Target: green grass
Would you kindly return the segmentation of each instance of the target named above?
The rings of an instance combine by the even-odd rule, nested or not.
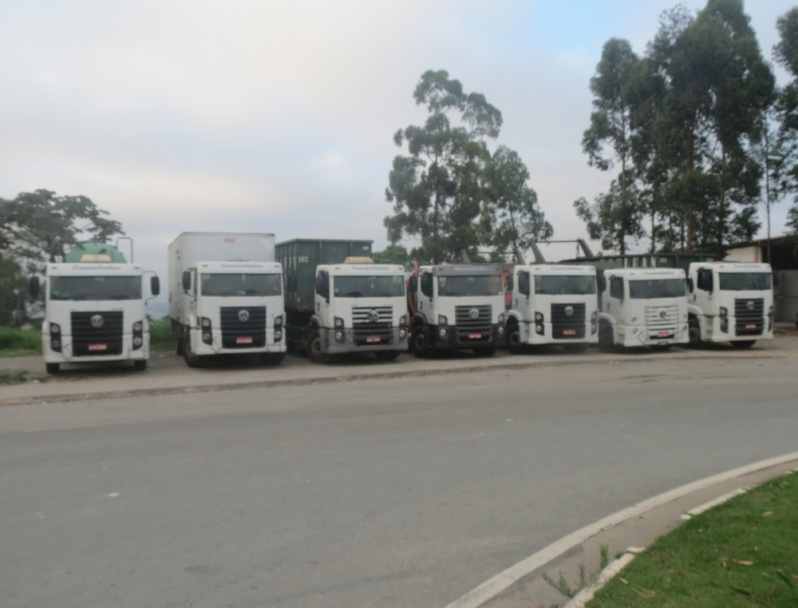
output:
[[[150,349],[157,351],[167,351],[176,349],[176,340],[171,328],[171,320],[167,317],[155,321],[149,320],[150,338]]]
[[[41,334],[39,330],[30,329],[26,330],[22,330],[0,327],[0,357],[8,357],[32,355],[41,355]]]
[[[749,608],[754,607],[779,608],[795,608],[798,604],[798,475],[791,474],[776,479],[693,518],[669,534],[659,539],[614,578],[587,604],[587,608]]]
[[[23,371],[13,372],[4,372],[0,371],[0,385],[7,385],[24,383],[28,381],[27,372]]]

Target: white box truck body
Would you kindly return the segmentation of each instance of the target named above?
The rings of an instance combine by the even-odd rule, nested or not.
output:
[[[282,266],[275,261],[275,240],[273,234],[186,232],[178,236],[169,246],[169,314],[177,339],[177,350],[191,367],[202,367],[210,356],[230,354],[258,354],[267,363],[278,363],[284,358],[286,349],[283,331],[284,311]]]

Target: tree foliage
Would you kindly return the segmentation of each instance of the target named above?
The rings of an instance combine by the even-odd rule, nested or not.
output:
[[[595,108],[582,143],[590,164],[606,171],[617,165],[619,169],[608,195],[601,195],[592,206],[582,199],[576,203],[577,213],[604,242],[623,252],[627,236],[647,235],[653,249],[712,252],[720,255],[732,243],[751,238],[758,228],[755,210],[760,198],[762,167],[755,152],[765,132],[766,115],[774,100],[775,80],[771,69],[763,57],[741,0],[709,0],[704,8],[693,16],[682,4],[663,14],[658,33],[648,46],[644,57],[637,59],[627,42],[613,38],[607,43],[591,84]],[[647,234],[642,227],[650,224]]]
[[[26,275],[38,272],[42,264],[63,251],[63,246],[80,241],[93,240],[105,243],[112,237],[123,233],[120,223],[106,217],[109,213],[99,208],[86,196],[59,196],[50,191],[41,189],[31,193],[21,193],[12,200],[0,199],[0,294],[0,325],[17,324],[23,322],[27,314],[26,301]]]
[[[396,145],[406,149],[406,154],[395,156],[385,197],[393,204],[393,214],[384,220],[391,245],[396,246],[405,237],[419,239],[421,244],[411,254],[419,259],[435,263],[461,260],[464,254],[475,257],[480,247],[503,247],[514,241],[519,247],[532,233],[551,234],[538,208],[534,191],[525,184],[514,193],[500,192],[496,181],[486,184],[490,172],[496,173],[509,157],[509,153],[497,151],[498,157],[491,154],[489,143],[498,137],[502,121],[501,113],[480,93],[467,93],[459,81],[451,78],[447,72],[429,70],[422,75],[413,95],[417,105],[424,106],[429,113],[423,126],[412,125],[398,131],[393,138]],[[512,162],[521,163],[516,154]]]

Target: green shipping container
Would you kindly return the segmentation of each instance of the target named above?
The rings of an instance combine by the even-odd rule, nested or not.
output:
[[[277,261],[282,264],[285,278],[285,306],[287,313],[300,312],[313,313],[314,304],[316,267],[321,264],[341,264],[349,257],[371,257],[373,241],[357,240],[338,240],[297,239],[276,244]]]

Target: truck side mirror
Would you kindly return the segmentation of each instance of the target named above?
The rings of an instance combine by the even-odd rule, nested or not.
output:
[[[185,291],[189,291],[191,288],[191,273],[189,270],[185,270],[182,274],[181,281],[182,279],[182,289]]]
[[[40,284],[38,275],[30,277],[28,287],[29,293],[32,298],[38,298],[40,291]]]
[[[152,296],[157,296],[160,292],[160,284],[158,276],[151,276],[151,283],[150,287]]]

